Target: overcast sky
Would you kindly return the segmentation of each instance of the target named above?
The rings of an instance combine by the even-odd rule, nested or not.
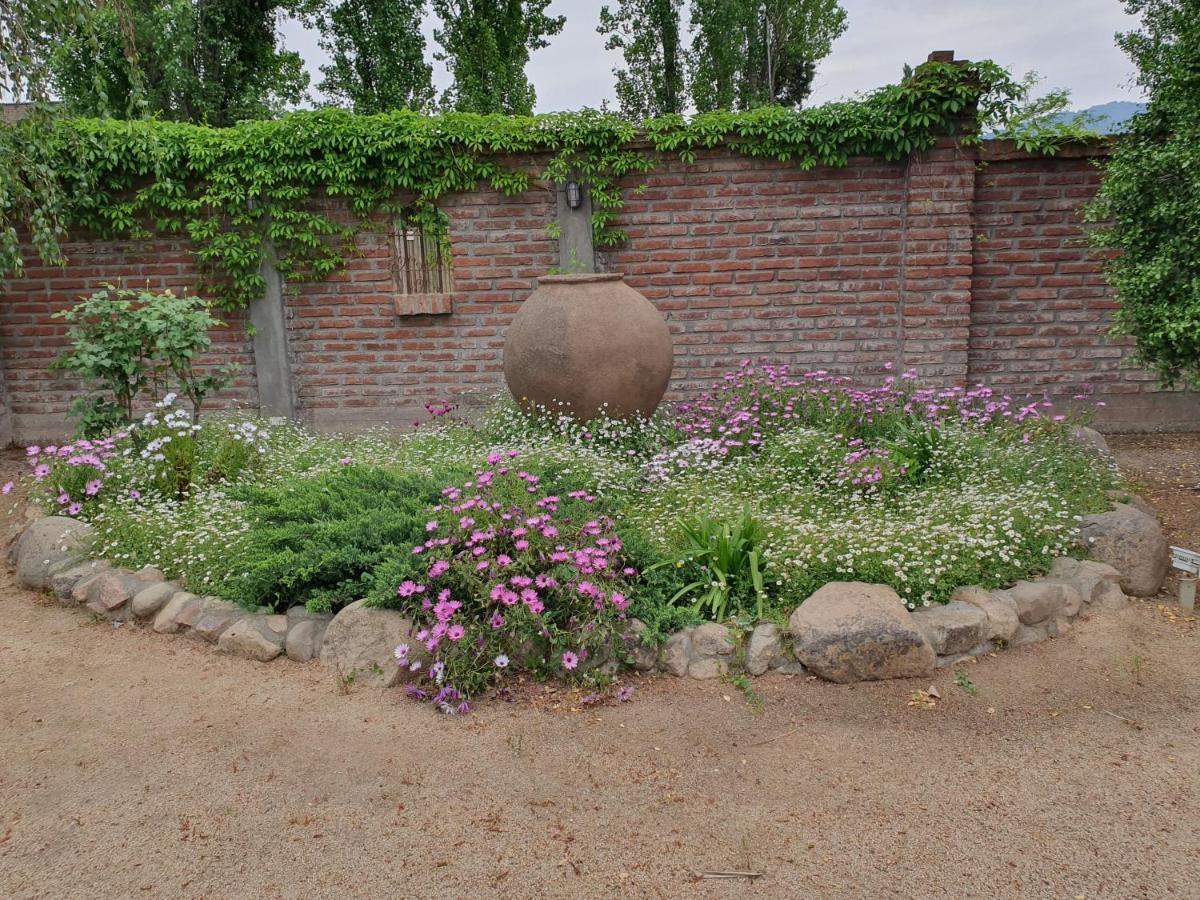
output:
[[[832,100],[897,81],[904,63],[917,64],[932,50],[953,49],[958,58],[993,59],[1022,74],[1033,69],[1045,77],[1043,87],[1069,87],[1075,109],[1115,100],[1140,100],[1137,90],[1129,84],[1133,67],[1113,42],[1114,33],[1134,26],[1137,20],[1124,14],[1121,0],[841,0],[848,13],[848,28],[819,67],[811,103]],[[527,71],[537,91],[539,112],[599,106],[604,99],[614,100],[612,68],[620,62],[619,53],[604,50],[604,37],[595,31],[601,2],[594,0],[554,0],[548,12],[566,15],[566,25],[550,46],[533,54]],[[315,84],[320,80],[319,65],[328,59],[318,46],[316,35],[292,21],[283,26],[285,44],[304,55]],[[444,67],[435,62],[435,82],[440,90],[450,82]],[[423,27],[432,53],[432,22]]]

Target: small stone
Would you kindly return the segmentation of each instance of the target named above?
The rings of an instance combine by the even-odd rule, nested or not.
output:
[[[1010,645],[1019,631],[1020,625],[1016,605],[1012,599],[1000,592],[990,592],[978,586],[959,587],[951,597],[951,602],[962,601],[976,606],[984,612],[987,622],[984,634],[985,652],[991,652],[998,645]]]
[[[148,618],[157,614],[162,608],[179,589],[176,585],[166,582],[158,582],[146,586],[132,597],[131,610],[134,616],[138,618]]]
[[[148,582],[161,582],[165,581],[165,575],[159,568],[151,566],[146,566],[133,573],[133,577],[139,581]]]
[[[693,657],[712,658],[729,655],[733,654],[734,646],[729,629],[724,626],[711,622],[700,625],[693,630],[691,636]]]
[[[1034,625],[1021,625],[1017,634],[1011,644],[1012,647],[1017,647],[1046,640],[1050,635],[1051,622],[1042,622]]]
[[[218,651],[264,662],[272,660],[283,652],[283,638],[265,622],[266,616],[246,616],[233,623],[229,628],[222,633],[217,643]]]
[[[688,665],[687,673],[689,677],[701,680],[708,680],[722,677],[729,672],[729,662],[723,658],[705,657],[703,658],[693,658]]]
[[[181,627],[175,619],[181,614],[188,613],[201,605],[201,598],[191,592],[178,592],[172,596],[157,614],[152,627],[156,633],[165,634],[177,633]]]
[[[50,587],[55,596],[66,605],[74,604],[72,593],[77,584],[84,580],[95,576],[111,569],[107,562],[97,560],[78,563],[54,574],[50,580]]]
[[[312,612],[302,605],[294,605],[286,610],[287,624],[289,629],[301,621],[321,621],[327,623],[333,619],[333,613],[326,613]]]
[[[232,603],[211,598],[206,598],[199,608],[199,613],[190,629],[190,635],[215,644],[224,632],[247,615],[247,609]]]
[[[963,653],[983,640],[987,627],[987,616],[979,607],[968,602],[953,600],[943,605],[937,605],[913,611],[912,618],[938,655],[951,655]]]
[[[111,617],[132,598],[133,589],[136,585],[130,577],[121,573],[109,571],[90,578],[84,586],[83,595],[87,608],[99,614]]]
[[[1128,599],[1120,587],[1121,573],[1111,566],[1094,560],[1078,560],[1068,557],[1059,557],[1054,561],[1047,578],[1072,583],[1080,590],[1085,608],[1089,606],[1095,609],[1114,610],[1123,608],[1128,605]]]
[[[286,655],[292,660],[298,662],[306,662],[319,658],[321,645],[329,620],[323,621],[308,619],[303,619],[296,622],[287,632],[285,642]]]
[[[692,654],[691,629],[686,629],[670,636],[663,644],[659,653],[659,665],[664,671],[681,678],[687,673]]]
[[[280,635],[286,635],[288,630],[288,619],[286,615],[282,614],[270,615],[265,617],[265,622],[268,628]]]
[[[1068,605],[1069,597],[1066,585],[1060,582],[1035,581],[1019,581],[1010,588],[995,593],[1009,597],[1016,606],[1019,620],[1024,625],[1031,625],[1043,622],[1059,614]]]
[[[628,656],[634,669],[638,671],[650,671],[654,669],[658,654],[658,647],[642,640],[642,635],[647,629],[646,624],[637,618],[632,618],[626,623],[622,633],[622,639]]]
[[[784,653],[782,633],[780,627],[772,623],[761,623],[754,628],[747,643],[745,666],[747,673],[756,676],[764,674],[770,668],[787,661]]]
[[[895,591],[884,585],[855,582],[832,582],[820,588],[794,611],[789,621],[789,629],[794,642],[796,659],[807,669],[825,679],[841,683],[929,675],[935,670],[936,655]]]

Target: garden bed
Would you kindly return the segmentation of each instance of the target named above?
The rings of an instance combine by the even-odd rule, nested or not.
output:
[[[409,436],[330,437],[250,420],[209,420],[199,426],[169,402],[109,439],[30,449],[31,472],[45,511],[70,514],[36,523],[14,547],[19,580],[109,617],[151,621],[155,630],[187,633],[255,658],[321,659],[346,677],[405,683],[410,693],[457,712],[518,668],[614,690],[627,666],[709,678],[770,670],[807,671],[838,681],[924,674],[936,665],[1058,634],[1076,615],[1157,590],[1165,567],[1165,542],[1152,515],[1112,501],[1126,496],[1099,437],[1040,401],[1019,403],[987,389],[927,388],[905,374],[865,388],[827,374],[746,362],[702,398],[652,420],[573,422],[567,415],[530,417],[501,402],[473,426],[455,421],[449,407],[431,404],[431,421]]]

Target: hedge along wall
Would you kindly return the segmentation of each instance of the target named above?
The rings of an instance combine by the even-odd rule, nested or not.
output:
[[[702,152],[691,165],[664,155],[650,173],[626,177],[617,222],[629,238],[615,249],[595,253],[600,269],[622,272],[664,312],[676,338],[676,363],[671,395],[684,397],[746,356],[767,355],[799,365],[876,379],[886,361],[917,368],[926,378],[948,384],[985,380],[1015,392],[1069,397],[1093,387],[1107,402],[1101,423],[1116,428],[1194,429],[1200,410],[1196,395],[1159,391],[1149,375],[1120,367],[1127,348],[1106,339],[1113,299],[1083,238],[1079,208],[1099,183],[1093,163],[1102,146],[1076,147],[1057,157],[1031,156],[1002,144],[968,149],[946,139],[902,163],[853,158],[846,167],[812,169],[715,150]],[[404,426],[424,416],[424,402],[448,399],[471,407],[502,389],[503,330],[541,274],[565,261],[549,228],[557,219],[554,186],[536,183],[515,198],[484,189],[442,197],[453,254],[454,292],[433,302],[398,292],[390,237],[384,232],[362,234],[348,267],[324,281],[292,284],[285,297],[286,337],[298,417],[319,427]],[[30,251],[25,276],[4,283],[0,336],[14,441],[40,441],[66,433],[65,410],[78,385],[48,367],[65,346],[64,327],[50,315],[106,281],[182,290],[197,281],[190,248],[182,241],[115,242],[79,240],[66,246],[67,268],[43,267]],[[241,362],[244,374],[219,402],[254,408],[258,395],[253,352],[242,314],[228,315],[214,356]]]

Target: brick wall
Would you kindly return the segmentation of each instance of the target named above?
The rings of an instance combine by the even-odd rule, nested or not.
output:
[[[999,144],[978,153],[947,141],[916,158],[893,163],[857,158],[841,169],[810,169],[713,150],[689,165],[664,157],[650,174],[627,180],[618,224],[630,237],[620,247],[597,254],[601,268],[621,272],[663,311],[675,336],[676,360],[671,396],[684,396],[747,356],[770,355],[803,366],[875,378],[889,360],[941,383],[993,382],[1014,392],[1073,396],[1086,383],[1106,399],[1105,422],[1111,427],[1195,428],[1200,412],[1195,395],[1157,390],[1149,375],[1122,367],[1128,348],[1106,337],[1113,303],[1096,258],[1083,242],[1078,209],[1099,183],[1088,147],[1062,158],[1032,158]],[[515,199],[484,189],[447,198],[456,290],[446,299],[398,295],[387,230],[364,234],[346,270],[324,282],[289,285],[287,297],[288,349],[300,417],[320,427],[409,424],[431,399],[477,405],[502,388],[503,330],[540,275],[562,262],[548,228],[556,216],[554,191],[537,183]],[[0,308],[0,336],[15,440],[36,440],[64,432],[63,414],[78,385],[47,367],[65,346],[63,326],[49,316],[106,280],[182,290],[196,282],[192,256],[181,242],[124,243],[79,241],[67,246],[67,269],[47,269],[31,257],[26,277],[6,282]],[[253,406],[256,398],[252,353],[241,319],[219,335],[219,355],[241,361],[245,373],[221,402]]]
[[[999,143],[985,150],[983,164],[975,180],[975,230],[968,379],[992,384],[1014,393],[1045,393],[1062,399],[1082,394],[1102,397],[1107,404],[1101,419],[1111,427],[1200,427],[1200,407],[1194,394],[1159,389],[1153,374],[1127,366],[1131,341],[1109,338],[1112,312],[1118,306],[1104,278],[1101,254],[1089,249],[1081,218],[1081,205],[1097,191],[1102,174],[1095,158],[1075,151],[1051,158],[1034,158]]]
[[[74,240],[63,245],[70,264],[63,268],[43,265],[32,252],[26,255],[24,277],[5,280],[0,301],[0,366],[4,371],[13,441],[29,442],[62,437],[71,431],[65,415],[72,400],[82,390],[78,379],[51,369],[51,363],[68,348],[67,325],[52,315],[73,305],[79,297],[110,283],[132,288],[171,289],[179,294],[194,287],[198,276],[193,255],[184,241],[112,242]],[[214,350],[210,362],[234,361],[243,368],[233,387],[211,401],[214,407],[237,405],[251,408],[257,405],[254,365],[243,313],[223,315],[229,326],[213,332]]]

